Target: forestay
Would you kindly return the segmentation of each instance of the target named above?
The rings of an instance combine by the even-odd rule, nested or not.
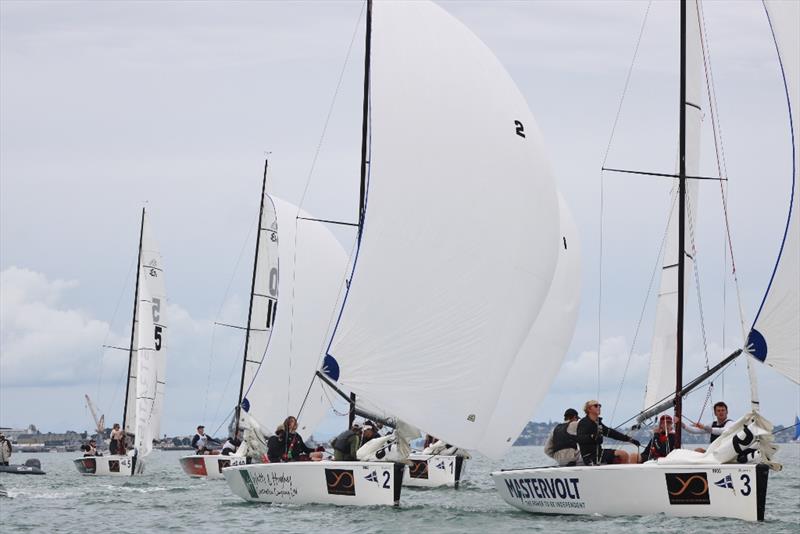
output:
[[[426,2],[376,2],[373,21],[369,171],[365,217],[350,285],[329,351],[328,369],[339,384],[395,416],[462,448],[479,448],[483,442],[505,378],[544,301],[553,276],[558,250],[558,218],[556,193],[538,129],[524,99],[503,67],[479,39],[436,5]]]
[[[746,349],[754,357],[775,369],[795,382],[800,384],[800,283],[800,221],[798,211],[800,199],[800,179],[798,175],[798,141],[800,137],[798,133],[800,98],[800,80],[797,73],[800,68],[800,42],[798,37],[797,22],[800,18],[800,5],[796,2],[780,2],[767,0],[765,5],[784,77],[787,106],[789,113],[789,133],[792,138],[792,175],[785,180],[786,216],[785,230],[764,297],[748,337]]]
[[[486,434],[482,440],[479,449],[490,457],[499,458],[505,454],[533,416],[538,405],[548,390],[561,365],[566,352],[571,342],[579,310],[581,285],[580,242],[574,219],[564,199],[559,195],[560,232],[559,237],[559,256],[553,281],[538,317],[518,353],[503,386]]]
[[[134,347],[137,356],[136,363],[135,438],[134,445],[140,457],[146,456],[152,449],[152,441],[160,437],[160,424],[163,407],[166,361],[166,340],[168,335],[165,317],[166,299],[164,276],[162,261],[157,245],[151,234],[147,218],[143,219],[142,238],[137,319],[137,331],[135,336]]]
[[[664,248],[663,263],[656,312],[649,370],[644,405],[645,409],[674,395],[676,390],[677,317],[678,299],[678,260],[679,222],[678,184],[676,179],[671,196],[671,209]],[[686,68],[686,137],[685,168],[687,176],[699,176],[700,140],[702,120],[702,83],[703,77],[700,20],[697,2],[691,0],[687,3]],[[686,224],[687,232],[694,227],[697,220],[698,198],[698,181],[690,179],[686,181]],[[694,258],[684,250],[685,270],[687,277],[692,273]],[[684,291],[685,296],[690,284],[686,284]],[[686,240],[687,246],[692,242]]]
[[[280,237],[278,241],[281,268],[277,289],[280,296],[280,311],[275,318],[273,334],[260,368],[250,384],[246,382],[245,389],[250,408],[250,415],[258,421],[265,432],[270,433],[289,415],[297,416],[303,406],[299,419],[299,430],[306,438],[324,416],[329,405],[317,384],[309,391],[309,386],[315,374],[320,354],[324,351],[329,337],[332,321],[338,309],[337,303],[343,287],[347,269],[347,256],[338,240],[322,223],[304,220],[296,220],[296,216],[311,217],[286,201],[274,198]]]

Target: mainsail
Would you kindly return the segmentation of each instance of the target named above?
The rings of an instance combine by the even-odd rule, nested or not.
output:
[[[664,248],[664,254],[651,352],[649,372],[644,404],[647,408],[675,394],[677,338],[679,211],[677,202],[678,188],[677,180],[671,193],[672,205]],[[701,82],[703,78],[700,21],[697,3],[691,2],[687,4],[686,69],[686,144],[685,165],[687,177],[699,175],[700,139],[702,119],[702,89]],[[697,219],[698,193],[698,180],[686,180],[686,228],[693,228]],[[690,273],[693,267],[694,257],[685,250],[685,270]]]
[[[436,5],[427,2],[385,2],[374,5],[370,107],[371,139],[365,213],[351,280],[323,369],[345,389],[422,430],[464,448],[494,450],[493,440],[505,441],[506,436],[487,436],[504,381],[544,302],[552,280],[558,253],[558,208],[555,187],[534,118],[512,79],[485,45],[463,25]]]
[[[152,449],[152,441],[159,438],[165,381],[167,328],[165,318],[166,298],[162,260],[155,241],[151,235],[148,220],[144,218],[142,230],[141,258],[140,263],[137,320],[134,348],[136,353],[134,446],[140,457],[146,456]]]
[[[799,155],[798,144],[800,137],[798,132],[800,99],[800,43],[796,24],[800,17],[800,5],[796,2],[781,2],[768,0],[764,2],[772,31],[783,75],[792,141],[792,174],[787,181],[786,194],[786,223],[783,238],[776,256],[774,268],[747,340],[746,349],[752,356],[773,368],[796,383],[800,384],[800,282],[800,215],[797,208],[800,201]]]
[[[558,371],[571,342],[579,310],[581,285],[580,248],[577,226],[564,199],[559,195],[560,232],[559,237],[559,257],[553,281],[538,317],[520,349],[506,378],[487,431],[479,449],[491,457],[500,457],[505,454],[533,416],[537,406],[547,392],[551,383]]]
[[[251,416],[257,420],[264,431],[271,432],[289,415],[299,416],[300,431],[307,436],[323,418],[329,405],[316,383],[309,391],[309,386],[316,369],[319,355],[325,347],[347,271],[347,256],[339,242],[323,223],[295,218],[299,216],[308,219],[310,215],[284,200],[273,198],[280,236],[278,247],[281,259],[281,274],[278,278],[277,290],[280,297],[280,312],[274,320],[274,330],[265,355],[263,347],[257,358],[264,359],[256,375],[244,386]]]

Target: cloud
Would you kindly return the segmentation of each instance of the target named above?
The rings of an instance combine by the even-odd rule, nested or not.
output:
[[[98,351],[103,343],[118,344],[125,343],[123,337],[112,333],[108,323],[91,318],[83,310],[66,308],[61,302],[69,291],[78,287],[78,281],[50,280],[42,273],[12,266],[0,272],[0,376],[5,387],[21,387],[33,385],[61,385],[82,383],[96,378],[96,373],[90,371],[98,363]]]

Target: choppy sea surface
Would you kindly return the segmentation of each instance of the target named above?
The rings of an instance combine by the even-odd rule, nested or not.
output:
[[[0,475],[0,485],[8,492],[8,497],[0,497],[0,532],[113,532],[118,534],[149,532],[272,532],[293,533],[348,532],[368,533],[377,532],[452,533],[475,532],[667,532],[694,533],[714,531],[728,533],[777,532],[800,533],[800,444],[783,444],[778,455],[784,471],[769,474],[766,521],[757,524],[725,519],[671,518],[660,515],[643,517],[547,516],[528,514],[505,504],[495,491],[489,473],[497,468],[529,467],[550,464],[541,447],[515,447],[503,461],[496,462],[477,455],[470,461],[460,490],[403,488],[400,507],[337,507],[325,505],[270,505],[247,503],[232,495],[224,480],[189,479],[182,471],[177,459],[185,453],[155,451],[148,457],[144,476],[131,478],[87,477],[79,475],[72,462],[75,453],[14,454],[13,463],[21,463],[31,456],[39,458],[47,474],[43,476]]]

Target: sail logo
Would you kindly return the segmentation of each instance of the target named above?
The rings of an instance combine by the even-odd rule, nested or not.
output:
[[[409,473],[411,478],[420,479],[428,479],[428,464],[427,460],[411,460],[412,464],[409,468]]]
[[[716,487],[731,489],[735,493],[734,485],[733,484],[731,475],[727,474],[725,477],[715,482]]]
[[[710,505],[709,485],[705,472],[692,472],[688,473],[665,473],[666,482],[670,505]]]
[[[328,494],[337,495],[355,496],[355,481],[352,470],[340,469],[330,469],[326,468],[325,471],[326,481]]]

